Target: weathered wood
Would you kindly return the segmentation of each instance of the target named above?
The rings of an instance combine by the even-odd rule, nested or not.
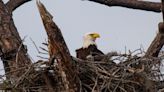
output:
[[[164,22],[162,22],[158,24],[159,32],[158,33],[152,42],[147,51],[145,55],[145,56],[150,57],[150,56],[153,57],[158,57],[160,51],[164,44]],[[164,0],[161,0],[161,5],[162,9],[163,19],[164,21]]]
[[[38,8],[40,12],[41,17],[45,28],[48,36],[48,46],[50,58],[53,58],[51,59],[52,61],[54,57],[55,59],[53,60],[56,60],[58,64],[60,73],[61,74],[63,83],[64,83],[65,89],[66,92],[78,92],[79,88],[79,81],[77,80],[77,76],[75,68],[73,64],[73,60],[72,59],[69,51],[63,37],[61,32],[59,28],[57,26],[53,21],[52,18],[53,18],[50,13],[49,13],[41,2],[37,2]]]
[[[157,2],[153,2],[138,0],[88,0],[91,1],[106,5],[110,7],[111,6],[119,6],[129,8],[143,10],[157,12],[161,12],[161,4]]]
[[[30,63],[31,65],[31,60],[29,58],[27,54],[27,50],[23,44],[21,39],[18,33],[13,21],[12,16],[8,11],[4,3],[0,0],[0,55],[1,59],[3,62],[6,75],[7,75],[7,79],[9,79],[14,82],[19,77],[25,72],[25,70]]]
[[[164,23],[162,22],[160,23],[159,24],[159,31],[155,38],[152,42],[147,51],[145,55],[146,56],[158,57],[160,51],[164,44]]]
[[[11,13],[18,7],[22,5],[27,2],[28,2],[32,0],[9,0],[6,4],[6,6],[9,12]]]
[[[164,22],[164,0],[161,0],[162,5],[162,9],[161,7],[162,10],[163,20]]]

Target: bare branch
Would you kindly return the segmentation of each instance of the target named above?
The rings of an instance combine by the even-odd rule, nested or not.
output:
[[[88,0],[91,1],[95,2],[109,6],[119,6],[128,8],[137,9],[149,11],[157,12],[161,12],[161,3],[155,2],[144,1],[132,0]]]
[[[162,4],[162,10],[163,20],[164,22],[164,0],[161,0]]]
[[[11,13],[12,12],[18,7],[22,5],[27,2],[32,1],[30,0],[9,0],[6,4],[6,6],[9,12]]]
[[[164,44],[164,22],[162,22],[161,23],[160,22],[158,26],[159,30],[159,31],[157,35],[149,47],[145,55],[145,56],[149,56],[158,57],[159,53],[162,48]],[[163,21],[164,21],[164,0],[161,0],[162,4],[161,3],[162,7]]]
[[[159,24],[159,32],[156,37],[155,37],[153,41],[149,47],[145,55],[145,56],[149,56],[158,57],[160,51],[164,44],[164,23],[162,22],[160,23]]]

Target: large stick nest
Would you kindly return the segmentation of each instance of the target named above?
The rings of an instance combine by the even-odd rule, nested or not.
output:
[[[94,59],[98,57],[92,57],[88,60],[81,60],[73,57],[73,62],[76,67],[77,70],[76,70],[79,77],[80,85],[80,91],[83,92],[136,92],[154,92],[162,88],[163,86],[161,81],[163,81],[163,77],[160,71],[161,63],[162,59],[161,57],[155,58],[157,57],[142,57],[138,55],[126,54],[118,54],[115,52],[111,52],[104,56],[101,56],[102,60],[100,61],[95,61]],[[7,85],[6,87],[6,82],[4,82],[1,86],[4,90],[5,88],[9,88],[13,90],[18,90],[22,89],[26,92],[43,92],[51,87],[47,85],[48,83],[53,84],[53,90],[55,90],[55,92],[61,92],[65,90],[64,85],[58,64],[56,62],[55,64],[50,66],[48,62],[49,61],[37,61],[39,62],[33,64],[33,65],[29,66],[28,70],[14,83],[7,83],[11,86]],[[115,62],[119,62],[120,63],[115,63]]]

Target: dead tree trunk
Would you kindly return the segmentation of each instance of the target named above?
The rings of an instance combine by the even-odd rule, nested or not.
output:
[[[49,54],[52,61],[50,61],[50,64],[54,64],[51,62],[54,62],[56,60],[58,64],[60,73],[62,77],[62,82],[64,83],[64,87],[66,92],[78,92],[79,88],[79,82],[75,68],[73,64],[73,60],[72,59],[69,51],[67,47],[61,32],[59,28],[57,26],[53,21],[52,18],[53,18],[50,13],[49,13],[41,2],[37,2],[38,8],[40,12],[41,17],[45,28],[48,36],[48,44]]]
[[[106,5],[110,7],[111,6],[118,6],[130,8],[135,9],[145,10],[148,11],[161,12],[161,4],[156,2],[143,1],[139,0],[141,1],[137,0],[88,0],[91,1]]]
[[[27,50],[23,44],[23,43],[18,33],[13,21],[11,12],[9,12],[2,0],[0,0],[0,56],[2,61],[3,61],[5,72],[7,76],[7,79],[9,79],[14,82],[15,81],[24,73],[28,65],[31,64],[31,60],[29,58],[27,54]]]

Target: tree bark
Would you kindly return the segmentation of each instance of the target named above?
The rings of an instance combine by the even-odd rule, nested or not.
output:
[[[18,33],[13,21],[12,16],[8,11],[4,3],[0,0],[0,55],[1,59],[3,62],[6,75],[7,79],[9,79],[13,82],[17,80],[25,71],[28,65],[31,64],[31,60],[29,58],[27,54],[27,50],[23,44],[23,43]]]
[[[144,1],[132,0],[88,0],[91,1],[102,4],[106,5],[110,7],[111,6],[119,6],[129,8],[143,10],[157,12],[161,12],[161,3],[155,2]]]
[[[161,3],[162,7],[161,7],[163,20],[164,22],[164,0],[161,0]]]
[[[73,64],[73,60],[72,59],[69,51],[63,37],[61,32],[59,28],[57,26],[53,21],[52,18],[53,18],[50,13],[49,13],[41,2],[37,2],[38,7],[43,23],[48,36],[48,46],[50,58],[54,58],[54,59],[50,59],[54,61],[50,62],[50,63],[54,62],[55,59],[57,61],[59,67],[60,75],[61,73],[63,84],[64,82],[65,90],[67,92],[78,92],[79,88],[79,80],[76,79],[78,78],[77,76],[75,68]]]
[[[160,23],[159,24],[159,31],[155,38],[149,47],[145,55],[145,56],[150,57],[150,56],[153,57],[158,57],[160,51],[164,44],[164,23],[162,22]]]
[[[160,22],[162,23],[159,23],[158,27],[159,29],[159,31],[155,38],[149,47],[145,55],[145,56],[150,57],[158,57],[160,51],[164,44],[164,22]],[[164,21],[164,0],[161,0],[161,5],[162,13],[163,17],[162,15],[163,18],[163,21]]]

